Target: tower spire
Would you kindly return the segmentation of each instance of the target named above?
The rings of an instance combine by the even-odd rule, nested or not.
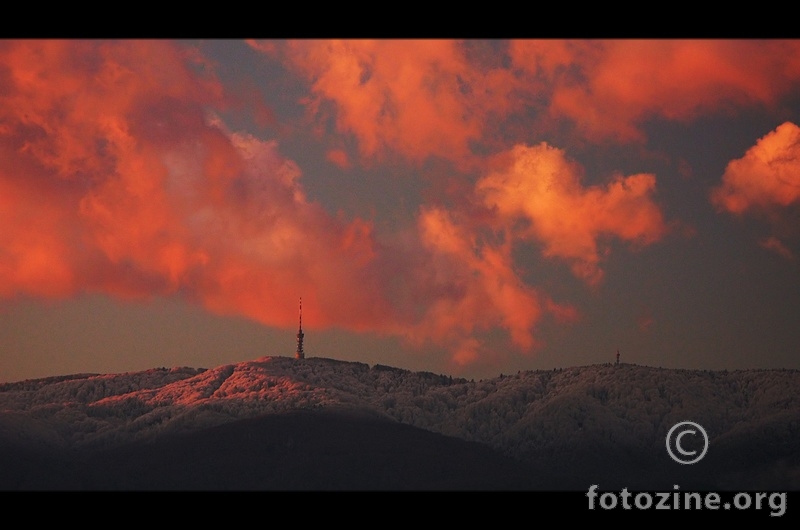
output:
[[[303,342],[304,334],[302,330],[302,297],[300,297],[299,312],[299,327],[297,335],[297,348],[295,356],[296,359],[304,359]]]

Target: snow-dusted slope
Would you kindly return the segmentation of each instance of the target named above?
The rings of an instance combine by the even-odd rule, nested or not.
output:
[[[565,448],[580,450],[664,451],[665,434],[676,422],[690,420],[703,425],[714,445],[734,455],[743,442],[767,445],[781,458],[799,457],[800,450],[786,444],[800,436],[800,370],[705,371],[665,369],[633,365],[597,365],[521,373],[475,382],[436,374],[320,358],[299,360],[283,357],[266,358],[208,369],[177,368],[108,375],[78,375],[0,384],[0,439],[8,443],[57,445],[67,447],[101,447],[171,433],[183,432],[261,415],[303,409],[356,409],[443,434],[486,443],[508,455],[528,461],[546,461],[547,455],[564,454]]]

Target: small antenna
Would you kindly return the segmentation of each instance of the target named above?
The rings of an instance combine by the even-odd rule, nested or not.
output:
[[[295,356],[296,359],[304,359],[303,342],[304,334],[302,330],[302,297],[300,297],[299,308],[299,327],[298,332],[296,336],[297,340],[297,348]]]

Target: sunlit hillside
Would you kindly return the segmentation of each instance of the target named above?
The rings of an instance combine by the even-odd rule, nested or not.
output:
[[[501,458],[523,463],[533,478],[527,486],[546,489],[582,489],[596,482],[605,487],[671,488],[673,483],[698,487],[732,489],[800,489],[800,370],[703,371],[666,369],[633,365],[595,365],[503,375],[491,380],[472,381],[436,374],[320,358],[265,357],[257,360],[212,368],[159,368],[136,373],[63,376],[0,384],[0,444],[9,451],[35,451],[43,455],[114,451],[124,447],[154,447],[200,433],[233,429],[244,439],[249,435],[240,420],[286,417],[287,413],[310,412],[305,418],[355,418],[381,430],[404,425],[488,447]],[[689,420],[704,426],[710,440],[707,457],[693,466],[682,466],[670,460],[664,440],[672,425]],[[269,488],[281,488],[281,482],[269,479]],[[303,461],[303,453],[293,452],[291,457]]]

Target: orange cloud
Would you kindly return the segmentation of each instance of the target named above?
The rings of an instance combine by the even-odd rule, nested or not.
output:
[[[277,47],[275,43],[268,41],[259,40],[255,39],[247,39],[247,44],[252,48],[262,53],[269,55],[277,55]]]
[[[563,259],[571,263],[573,273],[591,284],[596,284],[603,278],[599,263],[609,249],[601,249],[601,240],[611,236],[640,245],[650,244],[663,236],[666,231],[661,210],[651,197],[655,191],[655,176],[648,174],[639,174],[626,177],[618,176],[604,186],[584,187],[581,183],[581,169],[566,158],[563,151],[543,143],[532,147],[517,144],[510,152],[497,157],[491,171],[476,184],[476,192],[485,205],[495,210],[504,228],[517,237],[536,240],[544,245],[542,252],[545,257]]]
[[[459,366],[464,366],[476,362],[479,358],[479,351],[481,344],[476,338],[467,338],[458,347],[452,357],[454,363]]]
[[[0,217],[4,228],[0,237],[0,296],[27,294],[58,297],[88,290],[135,298],[178,293],[219,312],[243,315],[270,324],[293,324],[294,311],[275,302],[295,299],[304,290],[316,290],[309,294],[309,325],[376,326],[389,312],[377,293],[377,272],[364,271],[374,257],[371,227],[362,221],[342,222],[328,215],[318,204],[308,202],[299,183],[300,169],[279,154],[276,143],[228,132],[207,109],[225,106],[224,94],[216,81],[199,77],[190,67],[191,55],[169,41],[9,41],[0,46],[0,123],[0,152],[4,153],[0,174]]]
[[[333,163],[337,166],[343,169],[348,169],[352,167],[352,165],[346,152],[340,149],[332,149],[327,152],[326,157],[329,161]]]
[[[482,153],[500,152],[543,132],[563,130],[563,120],[573,123],[575,131],[591,141],[643,141],[643,122],[654,117],[685,122],[703,114],[728,111],[738,106],[773,105],[796,88],[800,77],[800,42],[788,40],[521,40],[499,41],[475,40],[359,40],[248,41],[252,48],[272,60],[279,59],[310,82],[310,96],[304,100],[321,129],[333,122],[336,132],[353,135],[363,160],[370,162],[395,153],[417,165],[432,156],[447,160],[466,170],[480,167]]]
[[[428,208],[421,211],[419,218],[419,230],[422,244],[430,253],[430,262],[420,282],[425,292],[436,293],[428,305],[423,316],[409,332],[410,337],[454,339],[461,345],[456,348],[458,359],[464,360],[473,356],[467,352],[475,352],[479,344],[474,337],[475,333],[497,327],[507,329],[515,346],[525,350],[535,346],[532,329],[543,313],[543,303],[539,294],[520,280],[513,270],[509,246],[495,246],[479,239],[466,221],[459,221],[457,214],[440,208]]]
[[[9,177],[10,169],[6,164],[0,164],[0,243],[0,297],[5,298],[25,293],[41,296],[63,296],[73,291],[77,273],[68,263],[78,258],[69,244],[72,235],[66,226],[63,211],[65,201],[58,197],[56,193],[40,194],[27,182],[21,179],[13,180]],[[11,160],[6,149],[0,148],[2,160]],[[26,169],[17,165],[17,170]]]
[[[762,138],[740,158],[729,163],[723,176],[721,184],[712,190],[711,201],[718,209],[738,214],[753,210],[761,210],[777,207],[785,207],[800,201],[800,128],[791,122],[786,122]]]
[[[484,131],[486,121],[494,114],[503,115],[509,108],[509,92],[517,84],[511,71],[498,67],[477,65],[478,59],[467,57],[468,47],[457,41],[437,40],[369,40],[335,41],[307,40],[282,43],[285,60],[310,80],[312,95],[309,101],[311,111],[323,120],[332,115],[337,131],[352,134],[357,138],[361,154],[368,159],[383,156],[389,151],[399,153],[411,161],[420,162],[431,156],[440,157],[464,166],[474,158],[469,143],[479,140]],[[476,55],[487,55],[476,50]]]
[[[789,260],[794,260],[795,258],[793,253],[784,243],[774,236],[771,236],[766,238],[759,240],[759,245],[768,250],[776,253]]]
[[[415,226],[394,234],[376,235],[369,221],[332,216],[305,195],[300,167],[282,155],[277,143],[227,129],[213,111],[231,104],[217,79],[202,77],[192,65],[201,58],[168,41],[130,41],[11,41],[0,43],[0,297],[27,295],[54,297],[94,291],[127,298],[179,295],[215,312],[245,316],[270,325],[295,326],[297,296],[302,295],[308,328],[331,326],[403,336],[416,343],[432,341],[450,348],[454,363],[470,363],[487,354],[480,334],[501,328],[520,352],[536,348],[535,325],[548,316],[565,323],[579,318],[575,308],[555,302],[521,280],[512,261],[512,244],[520,239],[540,242],[544,257],[567,260],[576,275],[593,285],[601,280],[607,240],[613,237],[634,244],[651,244],[667,231],[655,200],[655,177],[647,174],[619,176],[604,185],[584,186],[580,167],[550,145],[516,146],[493,158],[491,166],[472,191],[473,210],[422,207]],[[313,80],[313,107],[322,114],[333,101],[337,127],[357,137],[362,156],[377,157],[391,150],[418,162],[431,155],[466,163],[475,156],[470,146],[513,106],[510,90],[520,88],[514,73],[489,60],[495,53],[448,41],[290,42],[279,51]],[[557,78],[569,56],[596,63],[604,47],[552,43],[558,52],[540,60],[542,82]],[[342,166],[350,160],[334,148],[328,158]]]
[[[795,87],[800,79],[800,42],[773,40],[627,40],[545,41],[530,40],[512,41],[509,49],[512,65],[524,72],[528,87],[547,100],[545,106],[553,117],[566,117],[574,122],[577,130],[591,140],[614,139],[621,141],[639,141],[645,136],[639,126],[647,118],[657,116],[671,120],[686,121],[704,113],[724,111],[732,107],[758,104],[771,105]]]
[[[501,242],[493,241],[485,232],[485,220],[459,210],[450,210],[440,207],[421,208],[418,218],[418,247],[413,253],[416,264],[413,268],[413,276],[407,278],[406,291],[412,291],[414,299],[406,298],[404,315],[413,314],[413,318],[402,319],[406,324],[400,333],[414,344],[430,341],[448,347],[455,367],[496,357],[502,353],[489,351],[481,334],[497,329],[506,330],[510,339],[510,350],[529,354],[542,344],[534,335],[538,323],[547,316],[562,324],[576,321],[579,313],[573,306],[558,303],[522,281],[516,272],[511,253],[513,242],[509,239]]]
[[[212,110],[226,107],[229,99],[215,79],[200,77],[191,66],[197,57],[169,41],[24,41],[0,43],[0,246],[0,298],[23,296],[62,297],[91,291],[129,299],[146,299],[153,296],[181,296],[212,311],[243,316],[276,326],[296,326],[296,299],[304,296],[304,324],[311,328],[331,326],[398,335],[417,343],[429,341],[451,348],[454,363],[472,362],[486,353],[477,334],[503,328],[521,351],[534,347],[533,327],[548,312],[561,322],[575,319],[575,309],[552,302],[524,284],[514,272],[509,244],[497,245],[478,238],[483,221],[439,208],[422,208],[416,227],[378,237],[369,221],[332,216],[306,196],[298,165],[281,155],[278,143],[227,129]],[[433,41],[426,53],[451,60],[448,49]],[[378,77],[388,75],[379,60]],[[410,87],[423,81],[413,76]]]
[[[93,264],[98,242],[111,250],[112,240],[92,241],[83,229],[81,216],[82,202],[104,186],[130,186],[133,196],[149,194],[148,180],[134,174],[154,162],[147,148],[132,135],[138,123],[128,117],[140,110],[154,109],[179,97],[202,103],[213,101],[219,94],[218,86],[190,75],[179,52],[164,43],[140,41],[120,43],[69,41],[7,41],[0,46],[0,85],[0,149],[4,153],[0,176],[7,199],[0,204],[0,216],[5,220],[2,241],[5,284],[1,291],[7,296],[25,293],[45,295],[66,295],[88,281],[87,273],[99,270]],[[185,124],[166,121],[151,131],[160,141],[169,142],[176,127]],[[144,112],[145,119],[155,116]]]

